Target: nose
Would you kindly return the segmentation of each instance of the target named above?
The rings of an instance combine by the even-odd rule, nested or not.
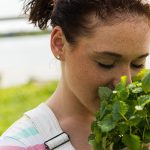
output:
[[[127,84],[133,83],[132,82],[132,73],[130,68],[124,67],[126,68],[122,68],[117,72],[116,73],[116,74],[113,79],[113,87],[120,82],[121,76],[127,76]]]

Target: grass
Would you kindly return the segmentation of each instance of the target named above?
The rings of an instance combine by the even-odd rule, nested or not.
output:
[[[24,112],[29,110],[33,108],[42,102],[44,102],[54,91],[57,85],[57,81],[51,81],[49,82],[44,84],[40,84],[33,82],[23,85],[15,87],[0,89],[0,135],[15,121],[22,116]]]

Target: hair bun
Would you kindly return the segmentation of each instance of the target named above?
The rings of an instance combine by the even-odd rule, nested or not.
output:
[[[46,29],[48,25],[47,26],[49,19],[50,21],[51,17],[55,3],[56,0],[29,0],[26,4],[26,0],[25,2],[24,9],[25,14],[28,14],[29,11],[29,21],[37,26],[41,29]]]

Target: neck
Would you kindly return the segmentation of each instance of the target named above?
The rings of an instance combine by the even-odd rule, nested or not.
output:
[[[81,150],[82,149],[90,150],[92,149],[90,145],[88,143],[88,138],[91,132],[91,124],[92,122],[95,118],[93,114],[81,104],[79,100],[71,93],[65,84],[61,81],[58,86],[55,92],[50,98],[47,102],[48,106],[52,109],[59,122],[60,126],[64,132],[66,132],[70,137],[71,143],[74,145],[75,149]]]
[[[58,120],[61,121],[65,119],[67,119],[79,121],[84,119],[84,122],[89,122],[89,124],[93,121],[94,117],[93,113],[91,112],[81,104],[77,97],[71,92],[63,81],[64,80],[61,80],[57,88],[53,94],[47,102],[48,106],[53,110]]]

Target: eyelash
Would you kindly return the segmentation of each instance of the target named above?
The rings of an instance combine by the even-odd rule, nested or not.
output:
[[[109,64],[111,65],[106,64],[98,63],[99,66],[106,69],[112,69],[114,66],[114,64]]]
[[[109,64],[111,65],[106,64],[98,63],[99,66],[106,69],[110,69],[114,68],[114,64]],[[144,64],[139,65],[131,64],[131,67],[136,69],[140,69],[144,67]]]
[[[133,64],[131,64],[131,67],[135,68],[136,70],[136,68],[139,69],[143,68],[144,66],[144,64],[137,65]]]

